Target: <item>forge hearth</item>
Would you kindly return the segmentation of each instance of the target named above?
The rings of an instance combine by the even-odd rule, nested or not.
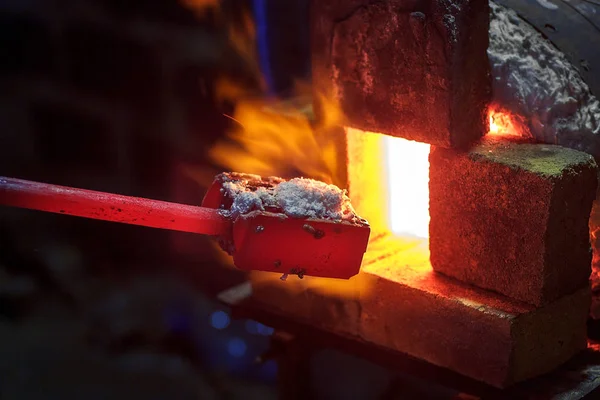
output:
[[[596,190],[598,169],[592,157],[579,151],[499,137],[487,138],[491,80],[487,54],[490,10],[488,0],[389,0],[378,2],[363,0],[340,0],[325,2],[312,0],[313,81],[317,90],[332,93],[346,115],[349,192],[358,213],[372,222],[372,239],[360,275],[355,279],[356,292],[349,296],[323,295],[317,283],[305,282],[288,292],[267,284],[253,297],[264,306],[324,325],[327,330],[408,354],[501,388],[554,369],[586,347],[586,319],[591,299],[589,285],[591,262],[588,221]],[[380,170],[385,172],[385,157],[360,155],[361,147],[385,153],[389,137],[398,137],[431,145],[429,178],[430,198],[430,241],[392,239],[380,210],[371,204],[376,197],[389,198],[385,190],[374,191]],[[304,300],[301,304],[294,304],[300,293]],[[405,195],[410,196],[412,187],[404,187]],[[396,153],[387,157],[403,157],[406,153]],[[277,305],[266,305],[276,297]]]
[[[586,347],[586,332],[585,328],[591,291],[587,287],[539,308],[469,285],[434,272],[429,263],[426,242],[407,243],[394,237],[379,237],[372,242],[363,262],[361,273],[347,283],[352,289],[334,289],[334,284],[310,277],[289,281],[283,287],[276,277],[258,273],[253,277],[252,298],[247,300],[248,305],[312,325],[341,336],[381,347],[393,353],[402,353],[419,358],[497,387],[504,387],[551,371]]]

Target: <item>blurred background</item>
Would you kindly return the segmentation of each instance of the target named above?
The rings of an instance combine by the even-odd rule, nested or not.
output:
[[[206,161],[206,151],[234,123],[223,115],[228,106],[215,103],[214,80],[217,75],[233,76],[251,87],[256,84],[247,64],[232,47],[227,28],[245,15],[254,15],[262,28],[267,22],[290,33],[284,37],[272,35],[263,45],[278,53],[286,46],[285,58],[278,57],[274,65],[280,73],[269,78],[269,91],[284,92],[290,88],[292,76],[304,76],[309,69],[306,2],[222,1],[218,11],[199,2],[168,0],[1,0],[0,13],[0,175],[170,201],[200,204],[205,187],[181,174],[182,166],[193,165],[211,177],[217,170]],[[273,329],[248,319],[232,319],[229,310],[210,299],[221,288],[214,284],[214,268],[220,262],[213,259],[214,250],[205,237],[4,208],[0,210],[0,398],[5,399],[145,398],[160,399],[275,398],[277,366],[272,359],[259,364],[255,359],[268,349]],[[229,270],[242,283],[243,274]]]

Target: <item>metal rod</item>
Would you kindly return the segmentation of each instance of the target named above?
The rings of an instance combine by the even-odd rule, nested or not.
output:
[[[215,209],[120,195],[11,178],[0,177],[0,205],[10,206],[68,215],[149,227],[217,236],[228,232],[231,226],[231,221],[220,214],[219,210]]]

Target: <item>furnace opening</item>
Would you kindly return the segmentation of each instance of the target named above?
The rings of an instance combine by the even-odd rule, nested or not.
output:
[[[383,137],[387,170],[387,181],[389,204],[389,222],[391,232],[398,235],[412,235],[422,238],[427,238],[429,234],[428,230],[430,217],[429,212],[429,158],[430,144],[423,143],[392,137]]]
[[[428,237],[429,221],[429,157],[430,145],[408,140],[346,127],[348,150],[348,171],[349,191],[354,205],[359,214],[364,216],[371,224],[374,238],[391,233],[397,236],[424,239]]]
[[[366,218],[371,223],[374,239],[383,235],[392,234],[397,237],[424,239],[429,238],[429,159],[430,145],[428,144],[352,128],[345,128],[348,152],[348,185],[351,198],[358,213]],[[488,135],[494,136],[530,138],[531,134],[521,118],[498,106],[491,105],[488,112],[490,127]]]

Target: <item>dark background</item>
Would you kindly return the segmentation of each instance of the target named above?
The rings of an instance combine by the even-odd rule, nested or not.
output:
[[[214,103],[214,78],[220,73],[253,85],[243,60],[229,47],[225,25],[236,22],[243,11],[258,12],[263,19],[270,14],[274,26],[284,24],[289,36],[269,39],[268,46],[273,54],[287,48],[287,57],[278,59],[273,66],[284,73],[274,75],[270,81],[273,92],[286,92],[293,76],[305,75],[309,64],[307,43],[303,42],[307,6],[301,1],[273,2],[268,6],[249,1],[223,1],[220,20],[212,11],[201,15],[173,0],[13,0],[0,2],[0,175],[197,205],[205,189],[195,181],[180,177],[180,166],[188,163],[212,172],[204,152],[228,130],[231,121],[221,115],[229,110]],[[0,208],[0,397],[9,399],[134,398],[273,398],[277,367],[272,360],[259,365],[254,359],[267,349],[272,329],[251,320],[231,319],[228,310],[209,299],[211,284],[202,273],[202,266],[215,263],[208,240],[190,235],[19,210]]]

